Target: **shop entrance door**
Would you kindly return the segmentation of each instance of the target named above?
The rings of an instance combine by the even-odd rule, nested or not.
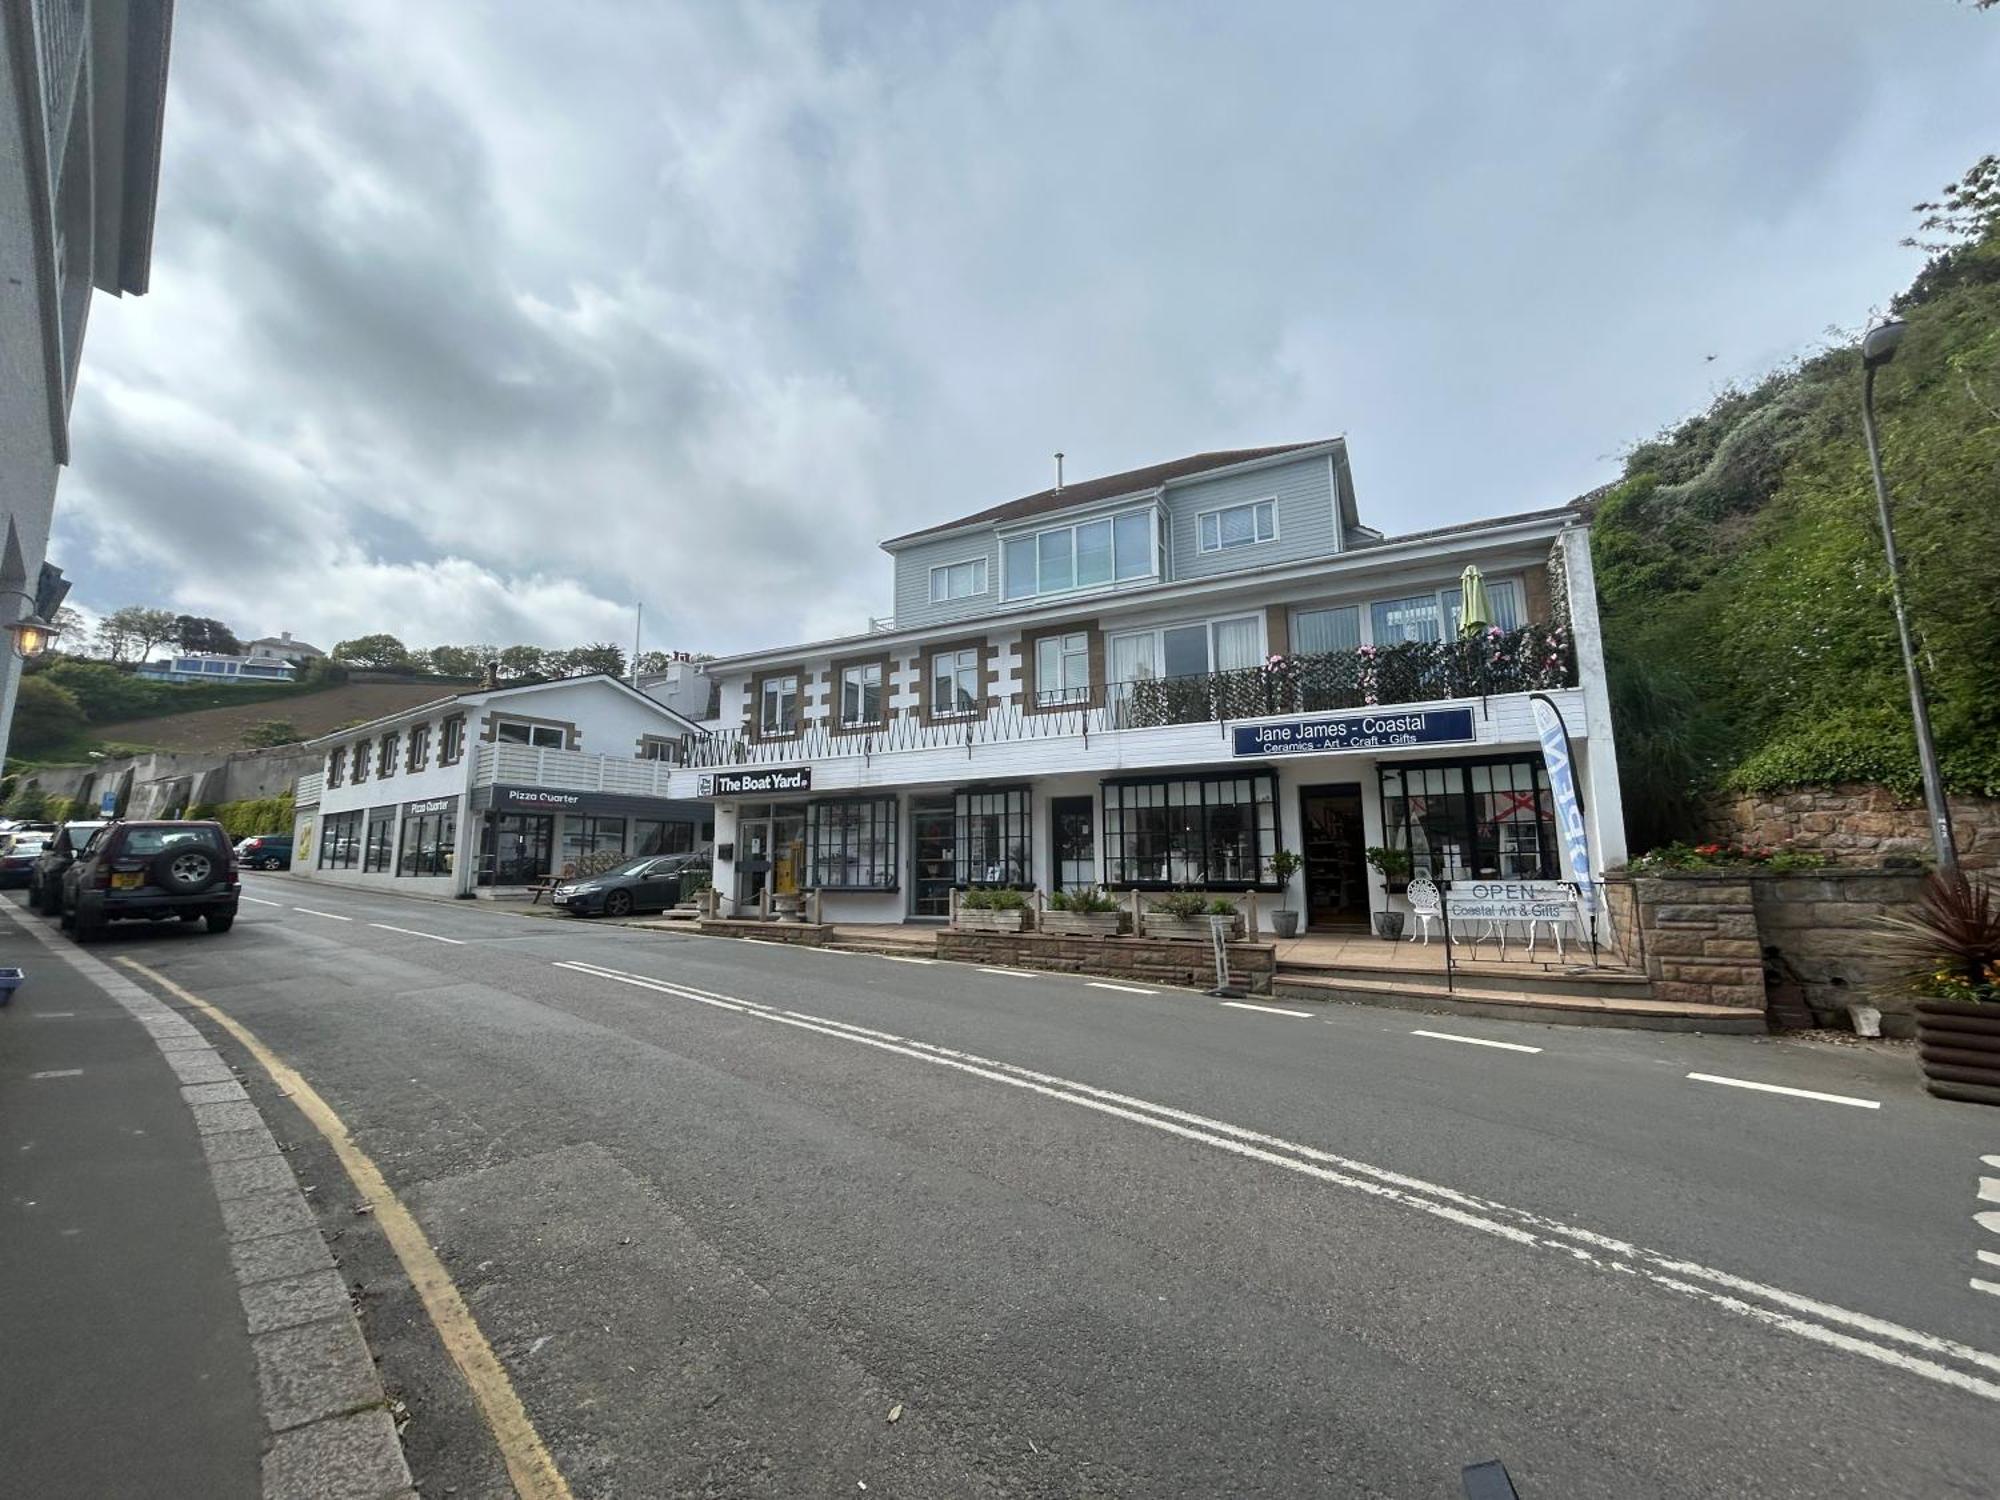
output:
[[[481,878],[484,884],[498,886],[529,885],[551,873],[554,817],[542,815],[492,814],[482,821]]]
[[[1090,890],[1097,884],[1094,826],[1095,799],[1089,796],[1050,798],[1051,843],[1055,889],[1066,891]]]
[[[758,915],[764,890],[772,868],[771,822],[767,807],[740,810],[737,822],[735,872],[735,914],[743,918]]]
[[[911,911],[912,916],[943,918],[950,915],[950,893],[956,879],[956,821],[954,797],[911,799],[912,834]]]
[[[1369,910],[1361,788],[1354,783],[1301,788],[1301,821],[1308,925],[1314,927],[1366,926]]]

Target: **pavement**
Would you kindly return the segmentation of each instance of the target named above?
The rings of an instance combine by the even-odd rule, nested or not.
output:
[[[1591,1030],[1312,1004],[1226,1004],[1192,992],[512,914],[260,875],[233,933],[122,932],[101,948],[228,1015],[318,1091],[424,1236],[574,1495],[1455,1495],[1462,1466],[1500,1457],[1524,1495],[1993,1495],[2000,1300],[1976,1290],[1981,1159],[2000,1152],[2000,1116],[1924,1096],[1908,1048]],[[389,1390],[409,1407],[403,1447],[423,1494],[506,1494],[510,1443],[462,1376],[375,1214],[359,1214],[325,1138],[232,1035],[175,1001],[232,1064],[312,1197]]]

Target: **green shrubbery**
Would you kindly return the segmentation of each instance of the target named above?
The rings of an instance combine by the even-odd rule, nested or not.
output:
[[[1009,888],[975,888],[966,891],[960,896],[958,906],[965,910],[989,910],[1008,911],[1025,909],[1028,904],[1026,895],[1021,891]]]
[[[291,793],[277,796],[215,804],[199,803],[191,805],[182,816],[191,820],[212,819],[221,823],[226,833],[238,839],[254,835],[272,834],[291,835],[294,822],[294,802]]]
[[[1057,911],[1083,913],[1111,913],[1121,910],[1119,901],[1101,888],[1093,886],[1064,890],[1059,888],[1052,893],[1049,900],[1050,908]]]

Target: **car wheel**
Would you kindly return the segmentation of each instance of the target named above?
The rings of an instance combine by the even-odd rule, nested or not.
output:
[[[207,929],[209,933],[214,934],[225,932],[231,928],[235,919],[235,912],[211,912],[206,915]]]
[[[629,891],[615,890],[605,895],[603,907],[605,915],[613,917],[623,917],[631,914],[634,904],[632,895]]]

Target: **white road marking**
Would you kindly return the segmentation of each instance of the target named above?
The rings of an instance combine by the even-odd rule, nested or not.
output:
[[[1989,1166],[1996,1168],[2000,1168],[2000,1155],[1986,1155],[1981,1158],[1983,1164]]]
[[[455,945],[463,945],[465,940],[452,938],[377,922],[370,922],[371,927],[404,935],[422,938],[437,942]]]
[[[30,1079],[38,1080],[81,1076],[84,1070],[77,1068],[67,1069],[46,1070],[34,1072],[29,1075]]]
[[[2000,1202],[2000,1178],[1982,1177],[1979,1181],[1978,1197],[1981,1201]]]
[[[1879,1102],[1841,1095],[1769,1084],[1692,1071],[1685,1076],[1690,1080],[1868,1109],[1880,1109]]]
[[[1141,987],[1103,981],[1087,981],[1090,987],[1135,994],[1150,995],[1158,993],[1155,989]]]
[[[1974,1215],[1974,1221],[1982,1227],[2000,1234],[2000,1210],[1980,1212]]]
[[[72,1018],[77,1014],[73,1011],[34,1011],[28,1013],[32,1016],[40,1018]]]
[[[1532,1054],[1540,1054],[1544,1049],[1534,1046],[1413,1028],[1410,1035]]]
[[[927,965],[937,963],[935,959],[913,956],[878,954],[877,956],[889,961],[913,964]]]
[[[350,917],[295,905],[292,909],[299,912],[333,920],[346,921],[352,921]]]
[[[2000,1297],[2000,1283],[1989,1282],[1978,1278],[1972,1278],[1969,1283],[1972,1289]]]
[[[1938,1361],[1947,1359],[2000,1375],[2000,1355],[1636,1245],[1607,1235],[1339,1155],[1167,1106],[996,1060],[673,983],[575,963],[557,963],[561,967],[685,998],[975,1076],[1216,1148],[1232,1154],[1387,1200],[1524,1247],[1551,1251],[1590,1268],[1630,1275],[1773,1328],[1999,1403],[2000,1383]],[[1923,1351],[1923,1358],[1893,1344]]]
[[[2000,1266],[2000,1252],[1981,1249],[1977,1253],[1978,1260],[1986,1264]]]
[[[1038,973],[1031,971],[1026,971],[997,967],[982,967],[978,967],[978,972],[1016,978],[1022,978],[1035,979],[1041,977]]]
[[[257,898],[244,894],[240,896],[240,900],[253,904],[275,907],[280,907],[284,903]]]
[[[1311,1018],[1314,1013],[1310,1012],[1244,1002],[1224,1000],[1223,1005],[1263,1014],[1268,1014],[1299,1018]]]

